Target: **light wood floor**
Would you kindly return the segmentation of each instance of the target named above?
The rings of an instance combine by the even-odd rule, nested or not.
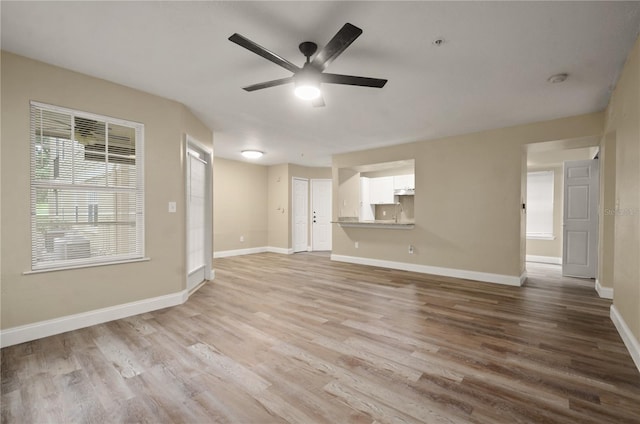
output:
[[[269,253],[215,260],[216,280],[205,285],[184,305],[2,349],[2,423],[78,422],[295,423],[640,423],[640,376],[608,316],[610,302],[597,297],[592,281],[560,278],[556,266],[531,266],[525,287],[517,288],[332,262],[326,256],[309,254],[281,255]]]

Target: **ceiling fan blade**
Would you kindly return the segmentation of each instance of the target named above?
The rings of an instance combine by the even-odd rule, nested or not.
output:
[[[251,85],[243,88],[245,90],[250,92],[266,88],[282,85],[293,82],[293,76],[289,77],[265,82]]]
[[[372,78],[356,76],[336,74],[326,73],[322,73],[321,78],[323,83],[327,83],[347,85],[362,86],[367,87],[382,88],[386,84],[387,80],[385,79]]]
[[[325,105],[324,99],[322,95],[317,98],[313,100],[312,101],[312,106],[315,107],[324,107]]]
[[[298,72],[301,68],[278,55],[268,50],[254,42],[235,32],[233,35],[229,37],[229,40],[251,51],[276,64],[294,73]]]
[[[346,23],[321,51],[320,50],[311,63],[316,68],[322,71],[350,45],[355,39],[361,35],[363,30],[349,23]]]

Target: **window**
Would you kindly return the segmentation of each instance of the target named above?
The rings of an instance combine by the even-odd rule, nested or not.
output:
[[[144,256],[144,234],[143,147],[144,125],[140,124],[38,103],[31,102],[31,172],[32,270],[41,270],[101,264],[139,259]]]
[[[543,171],[541,172],[529,172],[527,175],[527,219],[526,223],[527,229],[527,238],[536,239],[545,239],[550,240],[554,239],[553,228],[554,202],[554,173],[551,171]]]

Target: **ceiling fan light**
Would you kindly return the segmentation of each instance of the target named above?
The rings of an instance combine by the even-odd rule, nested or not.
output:
[[[254,150],[243,150],[241,153],[243,157],[247,158],[248,159],[257,159],[263,156],[264,153],[262,151]]]
[[[320,89],[317,85],[305,84],[296,85],[294,92],[297,97],[306,100],[313,100],[319,98],[321,93]]]

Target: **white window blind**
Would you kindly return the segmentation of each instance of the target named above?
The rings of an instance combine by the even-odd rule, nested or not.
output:
[[[544,171],[540,172],[529,172],[527,175],[527,213],[526,217],[527,233],[527,238],[553,238],[553,214],[554,204],[553,200],[554,196],[554,173],[551,171]]]
[[[32,231],[32,271],[116,262],[142,258],[144,254],[144,219],[143,154],[144,124],[136,123],[33,102],[31,106],[31,209]]]

